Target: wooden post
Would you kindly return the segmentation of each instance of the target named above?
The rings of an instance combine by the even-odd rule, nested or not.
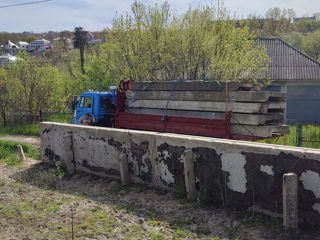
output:
[[[298,224],[298,196],[297,198],[298,192],[298,184],[297,175],[294,173],[288,173],[283,175],[283,226],[284,230],[292,230],[297,228]]]
[[[187,199],[191,201],[195,201],[197,197],[196,191],[195,176],[194,168],[193,153],[191,150],[186,150],[183,155],[184,155],[184,166],[185,184],[187,196]]]
[[[73,139],[72,135],[67,135],[63,137],[65,150],[65,162],[68,174],[74,174],[76,170],[75,169],[74,157],[73,144]]]
[[[18,161],[22,162],[26,160],[24,152],[22,146],[20,144],[17,146],[18,150],[18,154],[19,156]]]
[[[128,167],[128,163],[127,158],[125,154],[121,154],[119,158],[119,162],[120,170],[121,180],[122,186],[126,186],[126,185],[130,184],[130,180]]]

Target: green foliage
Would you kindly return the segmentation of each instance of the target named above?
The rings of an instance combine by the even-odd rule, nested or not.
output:
[[[5,126],[5,117],[9,111],[16,114],[21,113],[27,113],[30,117],[31,122],[39,113],[39,117],[42,112],[58,111],[67,110],[68,102],[71,97],[69,91],[69,89],[73,86],[69,84],[70,80],[69,74],[59,71],[59,69],[47,63],[40,60],[35,60],[22,53],[20,56],[21,60],[4,69],[0,69],[0,87],[2,91],[0,97],[1,117],[3,121],[3,126]]]
[[[55,163],[56,167],[57,168],[52,169],[52,173],[56,176],[61,180],[64,176],[66,172],[60,161],[58,161]]]
[[[263,26],[263,32],[271,36],[279,36],[279,34],[283,33],[290,32],[292,28],[291,21],[295,16],[296,15],[293,9],[281,9],[277,7],[273,8],[270,8],[266,13],[266,18],[267,20]]]
[[[0,136],[13,135],[17,135],[32,136],[39,137],[40,135],[39,123],[26,124],[22,124],[14,123],[4,128],[0,128]],[[46,113],[48,114],[44,114],[44,121],[58,122],[65,123],[72,123],[72,114],[68,113]],[[21,115],[22,119],[23,115]],[[18,117],[20,116],[19,114]]]
[[[161,233],[150,232],[149,235],[150,239],[155,240],[160,240],[165,239],[165,234]]]
[[[312,148],[320,148],[320,125],[316,125],[306,124],[301,126],[302,130],[302,138],[301,147]],[[290,133],[285,136],[279,137],[279,139],[275,138],[274,138],[262,140],[257,141],[259,142],[282,145],[286,142],[285,146],[286,145],[291,146],[297,146],[298,143],[297,138],[297,126],[290,126]]]
[[[235,224],[232,220],[229,226],[225,226],[225,231],[229,236],[232,239],[236,240],[240,240],[240,236],[239,238],[238,233],[241,227],[241,224]]]
[[[35,41],[37,38],[33,35],[27,35],[26,37],[25,35],[24,41],[25,41],[29,43]]]
[[[151,81],[172,80],[180,78],[185,79],[203,79],[208,78],[216,80],[254,80],[264,73],[268,64],[268,57],[262,46],[257,46],[254,40],[255,36],[251,34],[248,27],[244,26],[236,27],[234,23],[224,9],[216,15],[216,9],[208,6],[196,9],[190,9],[182,15],[177,15],[171,11],[167,3],[158,6],[147,8],[142,4],[135,2],[132,6],[132,16],[128,14],[115,19],[104,47],[108,55],[109,69],[120,79],[131,79],[137,81]]]
[[[110,63],[105,49],[100,46],[96,46],[89,52],[85,55],[86,63],[84,67],[86,74],[82,74],[81,65],[79,65],[79,56],[75,52],[71,52],[72,57],[72,61],[70,63],[70,69],[71,73],[74,77],[74,80],[69,83],[73,85],[70,90],[73,92],[73,95],[78,95],[84,91],[92,90],[103,91],[108,91],[110,86],[118,85],[117,79],[115,75],[110,71],[109,65]]]
[[[285,34],[281,37],[290,44],[314,59],[320,61],[320,29],[305,34],[298,32],[293,32],[289,34]]]
[[[67,123],[72,123],[72,120],[73,116],[69,113],[48,113],[50,114],[45,114],[44,119],[46,121],[56,122]]]
[[[297,22],[292,23],[292,19],[297,16],[293,10],[294,9],[282,9],[275,7],[277,8],[270,8],[266,13],[265,18],[259,16],[253,15],[249,15],[247,21],[242,21],[244,25],[249,27],[251,32],[255,33],[258,37],[279,37],[281,38],[299,50],[316,60],[320,62],[320,21],[311,20],[306,18],[302,18]],[[318,14],[314,14],[315,17]]]

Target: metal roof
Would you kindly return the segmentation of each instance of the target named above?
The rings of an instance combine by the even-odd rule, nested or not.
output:
[[[320,63],[296,49],[284,41],[280,39],[274,38],[276,39],[263,38],[265,39],[259,39],[259,42],[264,44],[266,46],[267,52],[271,60],[267,73],[268,79],[273,80],[283,81],[300,80],[320,80]]]

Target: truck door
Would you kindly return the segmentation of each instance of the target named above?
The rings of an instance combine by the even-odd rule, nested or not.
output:
[[[89,113],[93,114],[92,110],[93,108],[93,100],[92,96],[81,96],[78,106],[76,110],[76,124],[79,124],[79,118],[83,116],[87,113],[89,112]]]

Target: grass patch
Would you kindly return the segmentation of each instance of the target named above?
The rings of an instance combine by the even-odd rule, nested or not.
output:
[[[165,239],[165,235],[163,233],[159,233],[151,232],[149,234],[150,239],[153,240],[160,240]]]
[[[114,231],[117,225],[122,225],[120,221],[114,217],[108,215],[106,211],[102,211],[98,210],[100,211],[88,213],[84,215],[80,216],[75,211],[75,216],[74,233],[76,237],[87,237],[91,238],[98,235],[104,235],[108,239],[115,237]],[[61,235],[62,239],[66,238],[69,239],[71,234],[71,227],[69,228],[64,227],[57,230],[57,232]]]
[[[312,148],[320,148],[320,125],[307,124],[303,124],[302,126],[301,124],[301,135],[300,137],[301,141],[300,145],[301,147]],[[287,134],[286,137],[282,136],[277,140],[277,138],[273,138],[256,141],[258,142],[281,145],[294,146],[298,146],[298,139],[297,126],[291,126],[289,127],[290,131],[290,134]]]
[[[16,135],[33,136],[39,137],[40,135],[39,123],[37,122],[38,123],[20,124],[14,123],[4,128],[2,126],[0,129],[0,136],[12,135]],[[73,117],[71,113],[56,113],[52,114],[45,114],[44,119],[44,121],[56,122],[67,123],[72,123],[72,117]]]
[[[73,115],[72,113],[52,113],[50,114],[46,114],[44,118],[45,121],[55,122],[66,123],[72,123]]]
[[[17,145],[20,143],[18,143],[10,141],[0,140],[0,161],[3,160],[7,163],[5,164],[12,166],[21,164],[21,163],[17,161],[18,153]],[[24,144],[19,144],[21,145],[25,153],[26,157],[32,158],[38,160],[41,158],[39,149],[37,149],[31,146]]]
[[[156,226],[161,224],[161,222],[156,220],[151,220],[146,223],[149,225],[151,225]]]
[[[34,123],[32,124],[25,124],[14,126],[9,126],[4,128],[0,128],[0,136],[12,135],[16,135],[35,136],[40,136],[40,134],[39,123]]]

